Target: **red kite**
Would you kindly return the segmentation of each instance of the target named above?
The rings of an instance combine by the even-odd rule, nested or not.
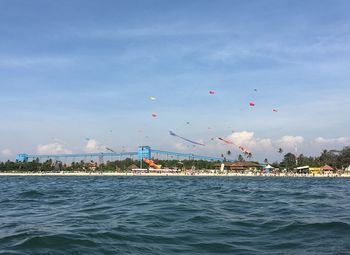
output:
[[[219,137],[217,138],[227,144],[234,144],[232,142]]]

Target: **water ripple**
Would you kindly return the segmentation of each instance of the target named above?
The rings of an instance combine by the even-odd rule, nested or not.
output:
[[[288,178],[188,177],[43,177],[0,177],[1,185],[0,190],[0,254],[181,254],[350,254],[350,217],[348,213],[350,209],[350,180],[346,179]]]

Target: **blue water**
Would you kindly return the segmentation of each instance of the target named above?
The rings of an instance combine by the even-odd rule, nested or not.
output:
[[[0,254],[350,254],[350,179],[312,178],[214,177],[0,177]]]

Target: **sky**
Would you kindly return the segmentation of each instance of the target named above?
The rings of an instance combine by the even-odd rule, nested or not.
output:
[[[278,148],[298,154],[317,155],[324,149],[338,149],[350,144],[350,115],[348,111],[350,105],[350,2],[346,0],[313,0],[305,1],[255,0],[245,1],[225,0],[213,1],[207,0],[179,1],[153,0],[144,1],[24,0],[0,0],[0,160],[14,160],[17,153],[41,153],[104,152],[106,146],[118,151],[136,151],[138,145],[149,145],[154,149],[218,156],[230,149],[233,160],[239,153],[238,144],[252,151],[254,160],[277,160],[282,157],[277,152]],[[193,147],[190,143],[168,134],[170,130],[182,136],[206,145]],[[228,138],[235,146],[225,144],[216,137]],[[255,103],[255,107],[248,106],[251,101]],[[214,95],[209,94],[209,90],[215,90]]]

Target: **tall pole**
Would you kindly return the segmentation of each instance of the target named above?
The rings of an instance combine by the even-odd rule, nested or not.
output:
[[[143,147],[141,147],[141,152],[140,165],[140,169],[142,169],[143,153]]]

